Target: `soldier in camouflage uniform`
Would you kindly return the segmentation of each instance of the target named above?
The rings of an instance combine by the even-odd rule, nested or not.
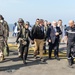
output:
[[[20,48],[21,52],[21,58],[23,59],[23,63],[26,64],[26,61],[28,53],[29,43],[30,39],[28,38],[31,38],[29,27],[29,22],[27,21],[26,23],[20,31],[20,32],[17,38],[16,42],[18,43],[18,39],[21,38],[21,44]]]
[[[9,35],[9,28],[8,24],[4,19],[2,15],[0,15],[0,21],[2,25],[3,25],[5,29],[7,39],[6,37],[6,40],[5,44],[7,55],[8,57],[9,55],[9,48],[7,43]]]
[[[6,32],[4,27],[0,21],[0,60],[3,61],[4,59],[4,44],[5,46],[4,42],[6,42],[6,37],[7,39],[6,34]]]
[[[19,18],[17,28],[18,33],[17,36],[19,35],[20,31],[20,29],[21,31],[24,25],[24,20],[21,18]],[[21,52],[20,48],[21,44],[21,39],[20,41],[21,37],[19,40],[18,49],[18,56],[20,57],[21,56]]]

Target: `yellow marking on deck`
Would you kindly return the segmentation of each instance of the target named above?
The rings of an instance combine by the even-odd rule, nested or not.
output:
[[[14,44],[8,44],[8,45],[11,51],[12,50],[18,50],[18,45]],[[66,59],[68,58],[66,57],[66,55],[67,57],[66,52],[62,51],[64,52],[59,52],[59,57],[63,59],[63,58]],[[33,54],[34,52],[34,47],[30,47],[29,50],[29,54]],[[48,56],[48,51],[47,49],[47,54],[44,54],[44,56]],[[52,57],[54,57],[54,51],[52,51]],[[39,55],[38,54],[38,56],[39,56]]]
[[[59,56],[61,59],[65,59],[66,63],[67,61],[67,59],[66,55],[67,57],[66,52],[62,51],[64,52],[59,52]],[[8,45],[11,51],[12,50],[18,50],[18,45],[14,44],[8,44]],[[34,47],[30,47],[29,50],[29,54],[33,54],[34,52]],[[52,58],[54,58],[54,51],[52,51]],[[48,56],[48,51],[47,49],[47,54],[44,54],[44,56]],[[39,55],[38,54],[38,56],[39,56]],[[75,62],[75,59],[74,60]]]

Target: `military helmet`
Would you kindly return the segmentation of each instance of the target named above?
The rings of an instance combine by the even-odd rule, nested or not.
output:
[[[30,26],[30,24],[27,20],[25,24],[26,25]]]
[[[4,18],[1,14],[0,17],[3,21],[4,19]]]
[[[21,18],[19,18],[18,23],[24,23],[24,20]]]

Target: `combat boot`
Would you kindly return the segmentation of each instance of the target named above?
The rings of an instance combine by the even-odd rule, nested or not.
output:
[[[73,64],[73,59],[69,58],[68,60],[69,66],[72,66]]]
[[[0,58],[1,63],[4,59],[5,61],[3,53],[0,57]]]

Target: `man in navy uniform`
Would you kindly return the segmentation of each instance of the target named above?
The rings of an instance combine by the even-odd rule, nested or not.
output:
[[[72,66],[74,63],[75,50],[75,29],[74,22],[75,21],[71,20],[69,21],[69,25],[66,29],[66,33],[65,36],[66,34],[67,44],[67,53],[69,66]],[[72,53],[73,53],[73,54],[72,55]]]

